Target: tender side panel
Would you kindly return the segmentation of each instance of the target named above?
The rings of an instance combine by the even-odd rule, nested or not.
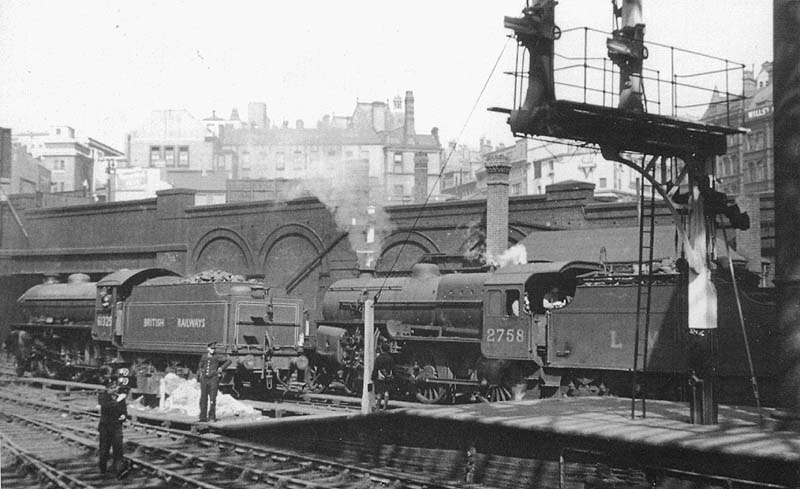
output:
[[[237,326],[236,339],[237,345],[258,346],[264,347],[265,343],[265,335],[268,335],[270,344],[273,348],[285,346],[295,346],[299,342],[300,326],[302,318],[302,301],[288,299],[272,300],[271,308],[272,318],[268,317],[268,305],[264,301],[256,302],[237,302],[236,307],[236,320]]]
[[[122,350],[166,351],[180,353],[201,353],[209,342],[214,341],[226,343],[228,326],[227,322],[229,305],[225,302],[161,302],[128,304],[125,309],[125,320]]]
[[[548,339],[548,360],[551,367],[611,369],[626,370],[633,368],[637,309],[637,285],[624,286],[587,286],[578,288],[574,299],[567,307],[551,312]],[[682,327],[686,301],[678,292],[678,287],[674,285],[653,285],[649,333],[648,371],[681,372],[686,368],[686,353],[685,342],[687,331]],[[641,323],[641,334],[644,334],[644,323]]]

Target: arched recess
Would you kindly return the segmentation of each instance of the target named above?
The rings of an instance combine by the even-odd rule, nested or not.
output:
[[[383,243],[381,255],[376,265],[377,271],[406,270],[410,270],[413,265],[426,253],[439,253],[440,249],[436,243],[429,237],[424,234],[417,231],[397,231],[386,238]]]
[[[329,261],[324,256],[318,263],[314,262],[326,248],[325,243],[313,229],[299,224],[287,224],[276,229],[265,239],[259,254],[266,285],[284,288],[293,284],[292,290],[287,291],[294,296],[301,296],[306,302],[306,308],[312,313],[317,310],[317,304],[321,304],[322,295],[327,284],[322,281],[330,276]]]
[[[218,228],[208,232],[200,238],[193,248],[192,257],[192,270],[196,272],[213,269],[217,269],[236,274],[250,274],[254,268],[252,252],[245,239],[235,231],[227,228]]]

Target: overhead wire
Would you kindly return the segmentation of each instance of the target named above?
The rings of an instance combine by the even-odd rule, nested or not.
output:
[[[394,270],[410,237],[415,230],[426,208],[429,203],[437,184],[441,181],[443,175],[452,156],[456,150],[461,139],[489,83],[493,77],[509,42],[509,38],[507,38],[500,51],[469,113],[456,138],[455,143],[451,147],[434,181],[434,184],[428,193],[420,209],[416,215],[412,225],[407,232],[406,239],[402,241],[400,248],[389,268],[390,272]],[[374,296],[373,300],[377,302],[382,291],[389,277],[387,276]]]

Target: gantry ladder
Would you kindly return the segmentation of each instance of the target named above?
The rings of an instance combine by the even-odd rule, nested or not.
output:
[[[639,244],[636,311],[636,324],[634,342],[634,354],[632,376],[631,416],[635,418],[637,390],[641,398],[642,417],[646,417],[646,399],[647,395],[646,380],[648,357],[648,343],[650,322],[653,264],[653,256],[655,217],[655,186],[645,178],[641,178],[639,193]],[[645,173],[654,174],[655,163],[658,157],[654,156],[644,170]]]

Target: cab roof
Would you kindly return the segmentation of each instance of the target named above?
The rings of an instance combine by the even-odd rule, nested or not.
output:
[[[143,269],[123,269],[112,273],[102,278],[97,284],[98,287],[109,286],[120,286],[134,279],[136,284],[151,278],[165,276],[179,276],[178,273],[166,269],[158,268],[145,268]]]
[[[571,277],[591,272],[604,270],[600,263],[585,261],[561,261],[559,262],[538,262],[514,265],[508,265],[499,269],[492,273],[485,283],[486,286],[525,284],[533,275],[560,274],[567,274]]]

